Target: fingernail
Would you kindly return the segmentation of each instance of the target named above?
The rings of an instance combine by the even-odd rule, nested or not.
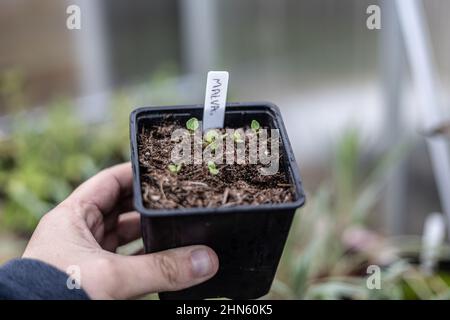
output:
[[[191,252],[191,259],[192,269],[195,277],[203,277],[209,275],[213,270],[213,265],[209,254],[207,250],[203,249],[197,249]]]

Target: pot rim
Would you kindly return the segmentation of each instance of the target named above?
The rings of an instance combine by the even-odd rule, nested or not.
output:
[[[269,212],[275,210],[289,211],[296,210],[305,204],[305,197],[298,168],[291,145],[288,138],[287,133],[279,108],[274,104],[270,102],[236,102],[227,104],[226,112],[237,112],[241,109],[250,108],[256,108],[253,110],[248,110],[256,113],[265,112],[270,113],[274,120],[276,128],[280,130],[280,135],[285,151],[287,164],[290,169],[288,173],[291,177],[293,182],[296,196],[296,200],[287,203],[252,205],[240,205],[228,207],[206,208],[157,209],[146,208],[143,204],[140,179],[140,167],[138,163],[138,159],[137,122],[139,114],[145,112],[149,112],[154,113],[163,111],[165,112],[173,110],[178,111],[197,109],[203,109],[203,104],[189,105],[155,106],[138,107],[130,113],[130,130],[131,152],[131,158],[133,174],[133,189],[134,197],[133,201],[135,209],[143,216],[156,217],[165,217],[185,215],[195,215],[218,214],[252,212]]]

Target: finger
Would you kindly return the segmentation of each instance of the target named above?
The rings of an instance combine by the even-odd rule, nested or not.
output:
[[[125,198],[121,198],[117,204],[116,208],[113,210],[119,214],[121,214],[132,211],[134,210],[133,201],[133,196],[132,194],[128,194],[130,195],[123,197]]]
[[[108,233],[111,231],[116,229],[120,215],[125,215],[123,214],[129,213],[134,210],[132,203],[133,201],[132,195],[123,199],[121,199],[114,209],[113,208],[112,212],[104,216],[103,219],[105,226],[105,232]]]
[[[139,239],[141,236],[141,232],[140,215],[136,212],[131,212],[124,214],[120,215],[118,219],[117,230],[118,240],[119,246],[124,245],[132,241]]]
[[[76,201],[93,204],[104,214],[109,214],[121,198],[126,198],[132,194],[132,174],[131,165],[129,162],[105,169],[82,184],[68,197],[67,201]]]
[[[116,270],[118,273],[118,279],[126,279],[126,285],[121,286],[117,292],[120,298],[131,298],[150,293],[179,290],[196,285],[209,279],[217,272],[219,265],[218,257],[213,250],[205,246],[190,246],[180,248],[172,249],[156,253],[137,256],[117,256]]]
[[[129,213],[122,214],[118,216],[116,222],[113,227],[108,228],[108,224],[106,224],[107,231],[101,244],[102,248],[108,251],[115,252],[118,246],[122,246],[140,238],[141,236],[140,219],[140,215],[136,212],[127,212]]]
[[[141,255],[145,254],[145,250],[144,248],[140,248],[140,249],[136,251],[133,253],[132,254],[132,255],[137,256],[137,255]]]
[[[119,215],[116,230],[119,246],[122,246],[141,237],[141,216],[136,212],[130,212]]]

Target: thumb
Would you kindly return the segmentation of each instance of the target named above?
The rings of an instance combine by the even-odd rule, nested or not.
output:
[[[197,245],[172,249],[156,253],[137,256],[118,256],[117,267],[118,276],[126,283],[115,293],[122,298],[130,298],[150,293],[179,290],[196,285],[209,279],[217,272],[219,265],[218,257],[214,251],[209,247]]]

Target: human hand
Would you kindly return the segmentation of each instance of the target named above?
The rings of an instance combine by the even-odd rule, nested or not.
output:
[[[198,284],[212,277],[218,270],[218,258],[212,249],[201,245],[172,249],[157,253],[132,256],[125,256],[114,253],[118,247],[141,237],[139,213],[132,212],[132,173],[130,163],[125,163],[102,171],[81,185],[65,200],[41,219],[26,248],[22,258],[38,259],[64,271],[73,264],[80,268],[81,287],[94,299],[125,299],[156,292],[178,290]]]

